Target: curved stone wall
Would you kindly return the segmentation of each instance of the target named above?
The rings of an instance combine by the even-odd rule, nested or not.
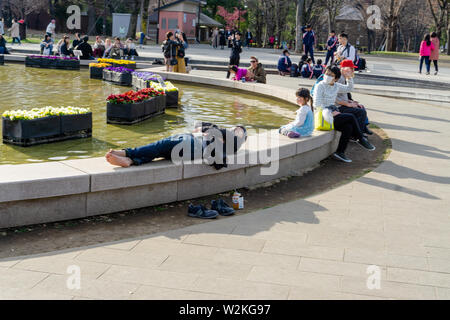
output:
[[[315,132],[312,137],[297,139],[289,139],[274,131],[252,135],[234,159],[246,159],[219,171],[207,165],[187,163],[175,164],[166,160],[154,162],[143,166],[124,169],[111,166],[102,158],[96,158],[34,164],[12,165],[0,165],[0,228],[4,228],[74,219],[123,211],[189,199],[223,192],[274,180],[282,177],[301,174],[313,167],[334,152],[338,139],[338,132]],[[249,94],[259,94],[295,103],[295,91],[267,85],[235,82],[188,75],[158,72],[169,80],[186,81],[193,83],[219,86],[245,91]],[[264,174],[271,171],[275,168],[279,169],[273,174]]]

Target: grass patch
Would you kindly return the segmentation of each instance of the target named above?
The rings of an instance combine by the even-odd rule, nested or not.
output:
[[[40,44],[42,40],[43,39],[37,38],[32,37],[30,38],[29,38],[21,40],[22,43],[33,44]],[[5,40],[10,44],[12,43],[12,38],[10,37],[4,36]]]

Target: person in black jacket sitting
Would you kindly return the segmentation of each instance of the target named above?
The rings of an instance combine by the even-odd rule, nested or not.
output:
[[[6,41],[2,34],[0,34],[0,54],[9,54],[9,53],[6,47]]]
[[[123,167],[138,166],[151,162],[157,158],[163,158],[174,161],[189,160],[193,161],[202,160],[213,167],[217,170],[227,167],[227,156],[237,153],[237,152],[245,142],[247,138],[247,132],[245,127],[239,126],[229,129],[221,129],[216,125],[208,123],[199,123],[192,133],[182,134],[178,134],[141,147],[121,150],[110,150],[106,155],[106,159],[110,164]]]
[[[72,57],[74,56],[73,51],[70,47],[69,37],[68,36],[64,36],[63,41],[63,43],[61,47],[61,56],[66,57]]]
[[[88,43],[89,39],[89,37],[88,36],[84,36],[81,43],[74,49],[79,50],[82,52],[80,59],[85,60],[95,60],[95,58],[93,56],[93,51],[92,46]]]

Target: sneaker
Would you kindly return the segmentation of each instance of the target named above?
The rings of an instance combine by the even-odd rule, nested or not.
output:
[[[295,132],[291,131],[290,131],[287,136],[290,138],[294,139],[295,138],[300,138],[301,136],[301,135]]]
[[[344,153],[337,153],[337,152],[333,154],[333,157],[338,160],[346,163],[351,163],[352,161],[352,160],[347,158]]]
[[[224,200],[220,199],[218,200],[213,200],[211,203],[211,210],[213,210],[217,211],[220,215],[225,216],[229,216],[234,214],[235,212],[235,210],[228,205]]]
[[[190,203],[188,210],[188,216],[196,218],[205,219],[213,219],[217,218],[219,214],[217,211],[205,209],[207,208],[202,205],[194,206]]]
[[[364,133],[368,135],[373,135],[373,131],[372,131],[367,127],[365,127]]]
[[[437,70],[434,74],[434,75],[438,75],[438,71]]]
[[[366,138],[362,138],[358,140],[359,145],[360,145],[366,149],[370,151],[373,151],[377,148],[371,144]]]
[[[430,75],[430,72],[427,72],[426,75]]]

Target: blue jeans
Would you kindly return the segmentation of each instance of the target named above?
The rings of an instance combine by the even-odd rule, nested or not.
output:
[[[50,55],[52,55],[53,49],[53,45],[48,45],[50,46],[46,47],[50,49]],[[41,52],[43,53],[46,48],[45,45],[41,44]]]
[[[331,58],[331,64],[333,63],[334,59],[334,53],[337,51],[335,50],[328,50],[327,53],[326,58],[325,65],[328,66],[328,60],[329,62]]]
[[[0,47],[0,54],[7,54],[7,50],[6,47]]]
[[[125,149],[126,155],[128,158],[132,159],[134,165],[138,166],[152,161],[157,158],[164,158],[170,161],[173,148],[182,142],[186,144],[185,148],[189,148],[190,144],[191,155],[190,159],[194,161],[195,149],[195,140],[192,134],[178,134],[141,147],[129,149]],[[181,152],[179,157],[184,157],[183,152]]]
[[[431,64],[430,57],[428,56],[421,56],[420,63],[419,71],[422,72],[422,70],[424,59],[425,61],[425,62],[428,74],[430,71]]]
[[[15,43],[17,40],[17,43],[21,44],[20,37],[13,37],[12,39],[12,43]]]

